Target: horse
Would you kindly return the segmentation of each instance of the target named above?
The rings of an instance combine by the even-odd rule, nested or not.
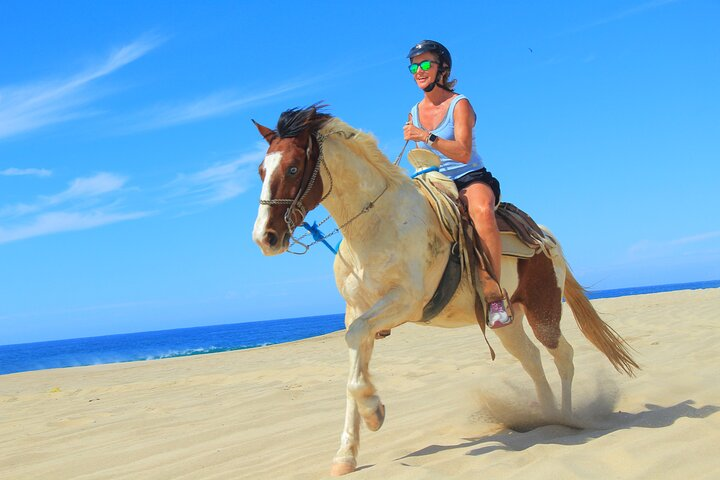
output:
[[[252,121],[269,146],[258,170],[262,183],[260,204],[252,235],[264,255],[276,255],[287,251],[307,213],[322,203],[338,225],[343,237],[334,262],[336,285],[346,303],[345,324],[350,367],[346,393],[346,412],[339,448],[333,459],[331,475],[342,475],[356,470],[361,419],[370,431],[379,430],[385,418],[385,408],[369,376],[369,366],[375,340],[385,332],[407,322],[440,327],[460,327],[477,323],[475,311],[476,291],[464,278],[449,303],[432,319],[423,319],[423,309],[435,292],[449,258],[451,245],[442,232],[439,219],[403,169],[390,162],[380,150],[374,137],[350,126],[316,105],[305,108],[294,108],[281,113],[275,130]],[[553,394],[542,367],[540,352],[523,329],[523,317],[527,320],[536,338],[552,356],[561,380],[561,416],[572,418],[573,347],[565,340],[560,328],[562,298],[566,299],[581,331],[609,360],[618,371],[632,376],[638,367],[628,351],[628,345],[596,312],[570,270],[558,243],[548,252],[540,252],[529,258],[503,256],[501,285],[508,293],[514,320],[510,325],[493,330],[506,350],[518,359],[533,381],[540,406],[545,413],[558,412]]]

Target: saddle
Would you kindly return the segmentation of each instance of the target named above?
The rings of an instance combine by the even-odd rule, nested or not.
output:
[[[475,309],[477,319],[484,333],[486,320],[486,298],[504,298],[508,304],[507,293],[501,289],[464,205],[459,198],[458,192],[454,182],[438,171],[440,160],[433,152],[423,149],[413,149],[408,154],[408,160],[417,169],[413,179],[418,189],[426,199],[443,227],[443,232],[447,240],[452,244],[451,253],[437,290],[424,309],[421,321],[428,322],[441,311],[451,301],[463,275],[467,276],[476,293]],[[556,244],[555,240],[526,213],[511,203],[501,202],[495,210],[496,219],[501,235],[503,255],[521,258],[529,258],[541,252],[549,256],[551,248]],[[490,351],[494,359],[494,352]]]
[[[460,201],[458,191],[453,181],[435,169],[439,166],[439,158],[431,151],[424,149],[413,149],[408,154],[408,159],[416,169],[414,180],[418,189],[425,197],[435,212],[444,228],[446,238],[453,242],[457,241],[455,232],[459,227],[462,219],[470,220],[464,207]],[[495,211],[497,224],[501,235],[503,255],[524,258],[529,258],[541,251],[547,252],[549,247],[555,244],[555,240],[545,231],[526,213],[512,203],[500,202]]]

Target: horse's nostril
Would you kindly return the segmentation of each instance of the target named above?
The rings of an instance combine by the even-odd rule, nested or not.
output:
[[[276,245],[278,240],[278,239],[277,235],[273,232],[267,232],[266,235],[266,241],[268,245],[272,247]]]

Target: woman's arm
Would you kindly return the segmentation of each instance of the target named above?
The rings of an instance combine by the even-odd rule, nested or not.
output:
[[[467,99],[462,99],[456,105],[454,112],[454,132],[455,140],[447,140],[439,138],[433,143],[432,148],[437,150],[449,158],[462,163],[466,163],[471,159],[472,151],[472,132],[475,122],[475,114],[470,103]],[[412,140],[418,142],[425,142],[429,134],[426,130],[418,128],[410,124],[404,125],[404,136],[405,140]]]

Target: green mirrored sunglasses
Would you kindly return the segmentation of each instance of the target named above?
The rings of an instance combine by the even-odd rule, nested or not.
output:
[[[414,75],[416,72],[417,74],[418,69],[420,69],[424,71],[428,71],[433,63],[439,65],[439,63],[434,61],[428,60],[426,60],[419,63],[413,63],[408,66],[410,73]]]

